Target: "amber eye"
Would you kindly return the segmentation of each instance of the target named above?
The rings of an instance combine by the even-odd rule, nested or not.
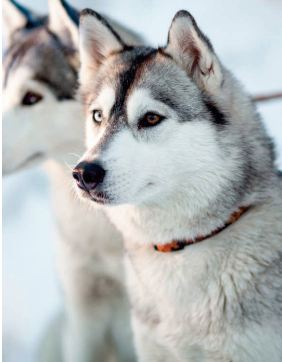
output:
[[[156,126],[158,124],[164,119],[164,117],[158,114],[150,112],[148,112],[142,117],[138,124],[138,129],[143,128]]]
[[[35,104],[39,102],[43,99],[43,96],[41,94],[31,91],[27,91],[22,99],[22,105],[26,106],[30,106]]]
[[[98,124],[100,124],[102,122],[103,118],[102,111],[100,110],[94,110],[92,113],[92,117],[94,122]]]

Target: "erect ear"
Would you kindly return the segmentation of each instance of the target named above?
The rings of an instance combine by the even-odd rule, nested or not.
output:
[[[33,12],[21,5],[17,2],[13,0],[2,0],[3,10],[4,38],[5,47],[9,47],[12,41],[13,36],[15,32],[20,29],[27,28],[31,28],[34,24],[38,24],[39,17],[38,19]]]
[[[119,35],[104,18],[97,13],[90,9],[84,9],[81,13],[79,31],[79,45],[81,65],[80,74],[80,80],[83,81],[88,76],[89,78],[89,71],[92,72],[97,70],[97,69],[109,55],[115,52],[121,51],[126,45]]]
[[[168,43],[165,50],[187,73],[196,83],[199,87],[201,89],[211,94],[216,93],[220,86],[222,81],[222,70],[219,62],[210,42],[206,36],[202,33],[194,19],[189,12],[182,10],[175,15],[170,28],[168,38]]]
[[[55,34],[56,34],[63,44],[70,46],[76,49],[78,48],[78,30],[79,16],[79,12],[71,6],[64,0],[48,0],[49,11],[49,15],[48,28]]]

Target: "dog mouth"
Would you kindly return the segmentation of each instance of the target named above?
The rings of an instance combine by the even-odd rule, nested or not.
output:
[[[111,200],[109,196],[106,192],[101,191],[97,192],[92,192],[94,191],[90,192],[90,197],[92,201],[102,204],[108,204],[112,201]]]
[[[96,203],[105,205],[106,204],[110,204],[112,200],[111,199],[109,195],[105,192],[101,191],[90,190],[88,191],[84,189],[83,189],[78,186],[83,197],[88,199]]]
[[[93,201],[93,202],[101,205],[114,206],[127,203],[133,202],[132,200],[128,199],[120,199],[115,195],[112,194],[107,191],[101,191],[101,186],[98,186],[96,190],[96,188],[91,190],[81,186],[78,184],[76,184],[76,187],[81,198],[82,198],[89,201]],[[148,182],[145,187],[141,189],[142,193],[147,192],[148,195],[148,189],[151,193],[151,189],[154,188],[155,184],[154,182]],[[141,201],[137,199],[137,196],[135,202],[142,202],[142,199]],[[140,190],[139,193],[140,195]]]

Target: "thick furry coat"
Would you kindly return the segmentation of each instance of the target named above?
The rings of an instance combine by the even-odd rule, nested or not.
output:
[[[81,18],[80,49],[82,62],[80,73],[82,98],[86,100],[88,150],[75,169],[75,176],[82,196],[104,205],[108,214],[124,235],[126,250],[126,263],[136,347],[140,361],[257,362],[282,361],[282,264],[282,217],[281,180],[275,167],[273,146],[260,120],[253,103],[240,84],[220,62],[210,42],[198,27],[193,17],[183,10],[177,13],[170,28],[167,46],[162,48],[130,47],[113,32],[109,24],[96,13],[88,9],[83,12]],[[250,208],[235,223],[205,240],[173,253],[161,253],[153,249],[153,244],[165,244],[175,240],[188,240],[209,234],[226,223],[232,213],[242,206]],[[94,36],[98,33],[103,42]]]

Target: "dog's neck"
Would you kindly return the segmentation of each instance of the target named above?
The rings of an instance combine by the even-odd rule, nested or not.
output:
[[[238,209],[238,210],[232,213],[229,218],[222,227],[219,227],[215,229],[210,233],[205,235],[206,234],[201,234],[196,237],[193,239],[185,239],[177,240],[173,239],[171,242],[164,244],[153,244],[155,250],[159,252],[163,252],[164,253],[177,251],[181,250],[190,245],[198,243],[203,241],[211,237],[215,236],[224,230],[229,226],[233,224],[238,220],[239,220],[244,213],[249,210],[250,207],[243,206],[239,208]]]
[[[137,246],[159,244],[159,245],[166,244],[174,240],[182,240],[195,239],[200,235],[209,235],[215,230],[223,227],[230,218],[233,213],[237,211],[239,207],[252,205],[252,198],[248,198],[232,206],[212,205],[208,208],[199,208],[191,210],[187,205],[175,204],[168,207],[161,207],[157,205],[143,206],[136,206],[128,205],[106,208],[111,219],[123,234],[125,242],[126,248],[134,248]]]

